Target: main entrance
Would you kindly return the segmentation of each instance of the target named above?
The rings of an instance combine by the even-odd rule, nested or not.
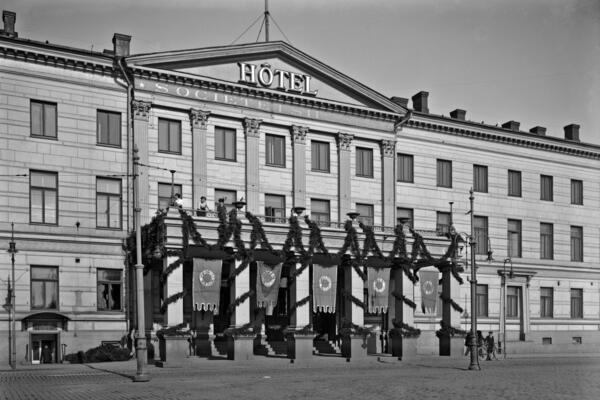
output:
[[[46,364],[59,362],[60,356],[60,346],[58,333],[32,333],[30,336],[30,358],[32,364]]]

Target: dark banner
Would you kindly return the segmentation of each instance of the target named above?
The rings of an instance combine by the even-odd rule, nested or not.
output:
[[[282,265],[282,263],[272,266],[266,264],[262,261],[257,261],[257,282],[256,286],[257,300],[257,305],[259,308],[264,307],[266,310],[266,315],[272,315],[273,310],[277,304],[278,295],[280,286],[280,280]]]
[[[213,259],[193,258],[193,280],[192,284],[193,294],[193,303],[197,310],[213,311],[214,314],[218,314],[221,282],[222,260]]]
[[[423,313],[428,314],[435,314],[438,300],[438,285],[439,275],[438,271],[419,271],[419,278],[421,285],[421,294],[422,302],[421,306]]]
[[[387,311],[388,307],[390,268],[382,268],[378,269],[372,268],[367,268],[368,276],[368,313],[377,313],[379,312],[384,313]]]
[[[314,312],[320,311],[327,313],[335,313],[336,305],[337,279],[337,266],[332,266],[326,268],[318,264],[313,264],[313,304]]]

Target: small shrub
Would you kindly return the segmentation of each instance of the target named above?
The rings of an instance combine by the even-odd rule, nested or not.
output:
[[[128,349],[108,344],[106,344],[90,349],[85,352],[79,351],[76,353],[72,353],[65,355],[65,360],[71,363],[90,363],[99,362],[122,361],[130,359],[130,352]]]

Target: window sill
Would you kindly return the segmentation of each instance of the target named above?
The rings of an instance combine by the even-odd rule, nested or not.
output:
[[[123,230],[122,226],[118,227],[106,227],[96,226],[96,229],[108,231],[119,231]]]
[[[287,168],[286,167],[286,165],[269,164],[265,163],[265,166],[268,167],[283,169]]]
[[[31,134],[30,137],[32,138],[41,139],[52,140],[57,141],[58,140],[57,136],[52,137],[52,136],[35,135]]]
[[[238,161],[236,159],[232,159],[220,158],[215,157],[216,162],[217,161],[221,161],[234,163]]]
[[[182,152],[180,151],[174,151],[158,150],[158,153],[162,154],[177,155],[182,155]]]
[[[122,148],[121,144],[115,145],[117,144],[102,143],[98,143],[97,141],[96,145],[102,147],[107,147],[111,148],[120,149]]]
[[[310,172],[322,174],[329,174],[331,173],[330,170],[321,170],[311,169]]]
[[[29,223],[30,225],[47,226],[58,226],[58,222],[54,223],[36,222],[30,221]]]

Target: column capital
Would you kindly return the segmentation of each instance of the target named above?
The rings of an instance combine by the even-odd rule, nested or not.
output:
[[[262,121],[261,119],[245,118],[244,121],[244,131],[246,136],[249,137],[259,137],[260,135],[260,131],[259,131]]]
[[[337,142],[338,148],[339,150],[350,151],[350,149],[351,143],[354,137],[354,135],[349,134],[341,132],[338,132],[337,137]]]
[[[153,104],[150,102],[139,100],[132,100],[131,105],[132,110],[134,119],[147,122],[149,117],[149,112]]]
[[[395,155],[396,140],[387,140],[383,139],[385,140],[381,140],[380,144],[382,157],[389,157],[393,158]]]
[[[208,119],[210,115],[210,111],[201,110],[197,109],[190,108],[189,113],[190,121],[192,129],[196,129],[205,130],[207,129],[207,125]]]
[[[295,144],[305,144],[306,142],[306,136],[310,128],[303,126],[292,125],[290,131],[291,131],[292,139],[292,143]]]

